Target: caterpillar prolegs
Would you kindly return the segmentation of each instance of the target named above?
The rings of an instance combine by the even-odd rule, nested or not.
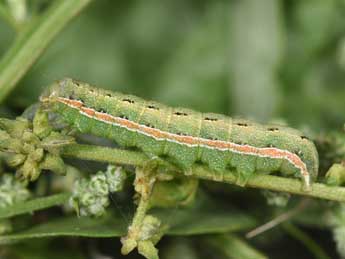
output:
[[[241,119],[234,119],[223,115],[210,113],[202,113],[184,108],[173,108],[153,101],[149,101],[130,95],[126,95],[97,88],[72,79],[64,79],[53,84],[41,97],[41,101],[46,103],[68,123],[74,126],[82,133],[89,133],[116,141],[119,145],[127,147],[136,147],[148,154],[168,158],[184,171],[188,171],[194,163],[199,162],[203,163],[216,172],[223,172],[228,168],[235,169],[239,175],[249,176],[258,171],[272,172],[277,171],[287,175],[300,175],[306,187],[310,186],[311,178],[316,178],[318,171],[318,155],[314,143],[298,131],[291,128],[274,125],[264,125]]]

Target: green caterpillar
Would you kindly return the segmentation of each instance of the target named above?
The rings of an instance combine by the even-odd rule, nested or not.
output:
[[[256,171],[274,172],[279,171],[286,175],[300,174],[306,187],[310,187],[310,181],[318,176],[318,155],[314,143],[295,129],[273,125],[261,125],[250,121],[239,119],[234,119],[220,114],[202,113],[183,108],[172,108],[156,102],[144,100],[134,96],[117,93],[93,87],[87,84],[70,79],[64,79],[50,86],[46,93],[41,96],[41,101],[48,104],[52,110],[60,114],[66,122],[75,126],[81,133],[89,133],[114,140],[121,146],[130,147],[137,147],[150,156],[156,156],[165,157],[173,162],[184,171],[188,172],[194,163],[199,162],[206,164],[209,168],[215,171],[215,177],[221,176],[227,168],[235,169],[240,176],[247,178]]]

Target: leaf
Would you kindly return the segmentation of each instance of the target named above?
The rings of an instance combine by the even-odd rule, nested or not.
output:
[[[159,210],[152,214],[163,220],[163,223],[166,223],[172,227],[168,230],[168,234],[173,235],[191,235],[211,233],[222,233],[242,230],[251,228],[251,227],[255,226],[255,220],[251,217],[233,208],[227,209],[219,205],[218,207],[207,209],[207,205],[205,208],[199,207],[198,208],[173,210],[171,209]]]
[[[211,236],[204,239],[205,242],[226,256],[221,258],[235,259],[240,258],[248,258],[263,259],[267,259],[268,257],[264,255],[260,252],[250,246],[248,243],[232,234],[226,234],[228,235],[223,235]]]
[[[6,235],[0,236],[0,243],[7,243],[21,240],[29,238],[55,237],[58,236],[71,236],[107,238],[108,237],[116,237],[123,236],[126,232],[127,227],[123,220],[120,216],[109,216],[104,217],[100,218],[95,218],[85,217],[79,218],[76,216],[66,217],[62,219],[53,220],[47,223],[40,224],[26,230],[17,233]]]
[[[65,203],[68,199],[70,197],[70,193],[60,193],[62,194],[57,194],[41,198],[38,198],[23,202],[18,203],[12,206],[0,209],[0,219],[3,218],[7,218],[18,215],[28,213],[30,213],[37,210],[41,210],[47,208]]]
[[[159,217],[165,223],[169,224],[171,227],[166,233],[170,235],[185,235],[214,233],[222,233],[232,231],[236,231],[250,228],[254,226],[256,222],[253,218],[241,212],[214,200],[203,197],[199,197],[199,201],[193,208],[169,209],[155,209],[152,214]],[[0,243],[5,243],[22,240],[29,238],[37,238],[61,236],[69,236],[92,237],[98,238],[117,237],[125,235],[127,230],[127,222],[125,222],[119,213],[111,215],[110,212],[107,216],[96,218],[83,217],[79,218],[75,216],[52,220],[46,223],[34,226],[25,230],[6,235],[0,236]]]
[[[81,249],[75,249],[75,246],[66,242],[59,242],[59,244],[53,243],[56,241],[47,239],[44,240],[40,239],[35,240],[31,240],[27,243],[22,243],[14,244],[10,246],[6,246],[1,252],[2,258],[11,259],[15,258],[16,259],[59,259],[63,258],[74,259],[84,259],[85,255]]]
[[[226,203],[214,198],[208,196],[200,190],[196,196],[196,202],[191,206],[187,208],[169,209],[155,209],[152,214],[162,220],[163,223],[170,225],[170,228],[166,234],[173,235],[190,235],[214,233],[222,233],[242,230],[254,227],[256,224],[256,220],[249,215],[238,210]]]
[[[321,245],[320,245],[309,235],[305,232],[301,230],[301,229],[290,223],[285,222],[282,226],[287,233],[288,234],[292,237],[301,242],[304,248],[309,250],[309,251],[313,256],[313,258],[320,259],[330,259],[331,257],[326,254]]]
[[[205,257],[200,257],[196,249],[193,245],[192,239],[191,238],[181,237],[170,238],[168,245],[165,246],[159,251],[162,258],[167,259],[173,259],[177,258],[182,259],[200,259]]]

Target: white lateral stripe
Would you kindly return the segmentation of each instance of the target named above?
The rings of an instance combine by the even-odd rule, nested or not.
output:
[[[167,141],[178,144],[183,145],[190,147],[202,147],[214,150],[225,151],[230,151],[239,154],[251,155],[263,158],[282,159],[286,160],[296,168],[300,170],[301,173],[306,185],[309,186],[310,182],[310,176],[305,164],[297,155],[286,150],[271,147],[263,148],[256,147],[248,145],[242,145],[231,142],[224,141],[220,140],[211,140],[216,143],[230,144],[236,147],[248,147],[253,148],[259,150],[263,150],[272,149],[278,151],[284,152],[286,155],[275,157],[268,155],[261,154],[252,152],[243,152],[230,147],[228,148],[222,148],[211,146],[204,144],[192,144],[188,143],[180,142],[172,138],[180,137],[180,135],[160,130],[155,128],[154,130],[162,134],[168,136],[168,138],[160,138],[139,129],[141,128],[153,130],[145,125],[139,124],[132,121],[130,122],[137,125],[138,129],[129,128],[122,124],[101,119],[90,115],[86,113],[74,106],[65,101],[70,101],[68,98],[58,97],[64,100],[64,104],[70,107],[79,111],[79,113],[92,119],[123,128],[130,131],[145,135],[154,139],[158,141]],[[302,166],[295,164],[289,157],[289,155],[295,156],[301,161]],[[201,137],[187,136],[191,138],[196,142],[209,141],[209,139],[199,138]],[[127,122],[128,120],[108,114],[107,115],[116,120]],[[104,114],[99,112],[98,112],[92,109],[95,114]]]

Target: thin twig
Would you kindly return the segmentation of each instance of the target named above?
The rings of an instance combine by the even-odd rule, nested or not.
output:
[[[265,175],[255,174],[247,182],[246,187],[251,187],[283,192],[324,199],[342,202],[345,202],[345,187],[340,187],[330,186],[320,183],[315,183],[311,185],[312,189],[308,192],[303,190],[303,184],[301,180],[271,175]],[[146,155],[140,152],[119,149],[99,146],[74,144],[65,147],[63,151],[64,156],[76,158],[85,160],[89,160],[110,163],[130,165],[136,166],[144,164],[148,159]],[[214,172],[205,166],[195,165],[188,174],[189,176],[207,180],[218,181],[231,184],[236,184],[237,179],[236,172],[230,171],[224,172],[223,179],[219,179],[215,176]],[[176,168],[167,163],[164,166],[173,171],[177,170]]]
[[[290,219],[300,212],[306,207],[308,203],[308,199],[303,199],[296,207],[291,210],[287,212],[282,214],[266,223],[254,229],[246,234],[246,238],[250,239],[268,230],[273,228],[278,225]]]

